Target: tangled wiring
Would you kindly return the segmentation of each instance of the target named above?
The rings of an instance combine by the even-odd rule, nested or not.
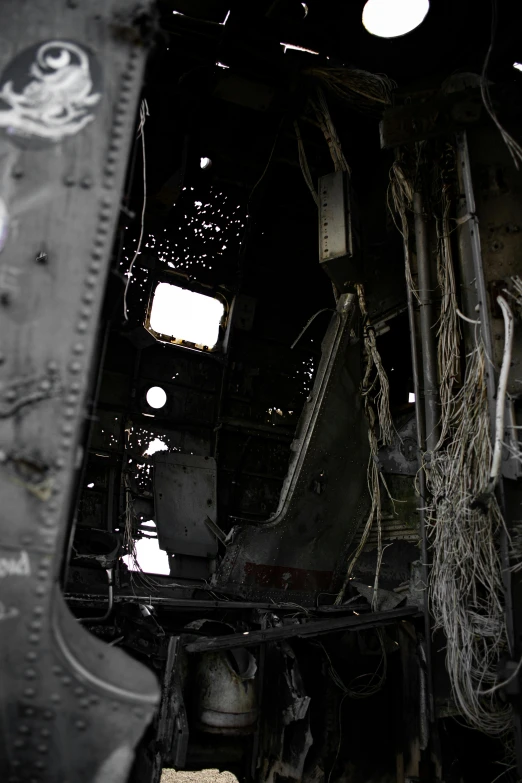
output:
[[[438,184],[441,197],[437,200],[437,269],[441,300],[437,334],[437,348],[441,410],[441,435],[429,460],[423,464],[430,498],[425,513],[431,556],[429,579],[430,610],[434,620],[434,630],[440,629],[446,637],[446,665],[456,706],[470,725],[490,735],[510,737],[512,708],[499,699],[498,666],[508,647],[505,619],[500,542],[504,521],[494,492],[496,467],[503,428],[496,419],[495,448],[491,439],[491,421],[486,382],[489,360],[480,336],[480,322],[461,315],[458,305],[450,236],[451,206],[450,188],[443,172]],[[414,176],[409,174],[399,153],[390,173],[388,204],[397,227],[403,237],[406,261],[406,281],[412,294],[416,295],[410,266],[409,229]],[[475,325],[475,345],[469,354],[463,356],[459,317]],[[509,319],[506,312],[506,346],[510,339]],[[504,399],[505,389],[501,382],[497,397]],[[464,378],[459,377],[464,365]]]

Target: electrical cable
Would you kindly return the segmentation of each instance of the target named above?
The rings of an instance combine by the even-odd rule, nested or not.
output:
[[[423,465],[431,500],[425,509],[431,553],[429,584],[430,605],[435,630],[441,629],[446,639],[446,665],[456,706],[470,725],[492,736],[509,737],[511,727],[511,706],[500,701],[496,689],[498,664],[508,648],[501,563],[498,538],[504,523],[495,494],[490,492],[483,501],[494,465],[490,431],[490,419],[486,378],[488,361],[483,343],[478,341],[472,352],[463,357],[457,318],[478,324],[460,312],[457,305],[455,277],[448,237],[451,205],[450,196],[443,179],[441,189],[438,241],[438,277],[442,295],[438,334],[438,358],[442,407],[441,414],[443,434],[432,453],[430,462]],[[405,173],[401,162],[396,161],[390,173],[389,208],[391,199],[401,221],[399,229],[405,240],[406,270],[407,285],[414,294],[408,257],[409,219],[411,180]],[[465,360],[465,371],[461,387],[457,390],[460,366]]]
[[[261,182],[264,178],[267,172],[273,157],[280,134],[285,117],[285,114],[281,118],[278,128],[271,150],[268,160],[264,169],[261,175],[253,187],[249,195],[248,204],[250,204],[254,193]]]
[[[317,207],[319,207],[319,196],[315,189],[309,168],[305,150],[297,120],[294,120],[294,128],[296,133],[298,148],[298,156],[301,169],[303,176]]]
[[[377,107],[390,105],[392,101],[391,94],[396,85],[396,83],[383,74],[375,74],[364,70],[352,68],[311,68],[304,71],[304,75],[312,77],[323,85],[333,94],[355,108],[362,110],[374,109]]]
[[[491,466],[488,492],[493,492],[499,479],[504,436],[504,422],[506,394],[511,362],[513,339],[513,315],[509,306],[504,297],[498,295],[497,302],[501,308],[504,320],[505,332],[503,356],[496,398],[495,431],[494,451]]]
[[[145,215],[147,199],[146,176],[146,160],[145,137],[144,129],[147,115],[149,117],[149,111],[147,101],[143,99],[140,105],[140,120],[137,135],[142,139],[142,165],[143,187],[143,202],[141,214],[141,219],[140,232],[138,244],[127,273],[127,280],[125,285],[123,301],[124,303],[124,319],[128,321],[127,298],[128,290],[132,276],[133,267],[137,257],[141,250],[141,246],[143,239]]]
[[[440,437],[437,445],[443,445],[447,434],[452,411],[454,386],[459,377],[460,369],[460,344],[461,338],[457,310],[457,292],[451,245],[449,238],[449,221],[451,206],[451,201],[444,180],[442,180],[442,217],[437,221],[437,275],[441,296],[440,311],[437,334],[437,358],[439,381],[439,396],[441,409],[440,422]]]
[[[375,522],[377,526],[377,556],[372,603],[372,610],[376,610],[378,602],[378,585],[383,552],[382,541],[382,523],[381,480],[388,492],[386,484],[379,468],[378,455],[380,445],[391,445],[394,435],[394,427],[390,410],[389,383],[376,343],[375,331],[370,323],[363,285],[356,284],[359,305],[364,325],[364,344],[366,355],[366,368],[361,387],[361,391],[364,401],[365,414],[368,422],[368,434],[370,450],[367,471],[367,484],[371,502],[370,511],[357,547],[349,562],[342,586],[333,604],[340,605],[343,601],[344,595],[355,566],[367,542]]]
[[[499,121],[493,106],[489,90],[489,84],[487,78],[487,72],[494,45],[498,18],[497,0],[491,0],[492,15],[491,22],[491,37],[489,47],[485,59],[481,75],[480,84],[481,94],[484,105],[489,115],[500,132],[501,136],[509,151],[513,160],[515,167],[519,170],[519,165],[522,160],[522,147],[505,129]]]
[[[293,349],[305,333],[317,316],[324,312],[337,312],[332,308],[322,308],[312,316],[301,331],[296,339],[289,348]]]

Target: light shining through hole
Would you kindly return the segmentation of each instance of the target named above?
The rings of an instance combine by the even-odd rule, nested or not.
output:
[[[146,396],[146,400],[150,407],[157,409],[161,408],[165,405],[167,398],[166,392],[160,387],[154,386],[149,389]]]
[[[159,438],[154,438],[150,443],[147,448],[143,455],[144,456],[152,456],[155,452],[161,451],[168,450],[168,446]]]
[[[408,396],[408,402],[411,403],[415,403],[416,399],[415,397],[415,393],[411,392],[410,392]]]
[[[362,17],[363,25],[370,34],[385,38],[391,38],[404,35],[412,31],[422,23],[429,10],[429,0],[368,0],[364,7]]]
[[[210,168],[212,164],[212,162],[210,158],[206,157],[201,157],[200,160],[200,168],[204,170]],[[222,64],[218,63],[216,64],[220,65]],[[226,66],[220,66],[223,67],[228,67]]]
[[[135,545],[136,553],[136,559],[141,570],[146,573],[161,575],[169,575],[170,571],[169,562],[167,553],[159,548],[159,541],[155,538],[143,538],[136,541]],[[122,557],[130,571],[137,570],[130,555]]]
[[[195,292],[167,283],[159,283],[155,291],[151,312],[150,321],[151,328],[159,334],[210,348],[214,347],[218,340],[220,323],[224,313],[224,305],[218,299]]]

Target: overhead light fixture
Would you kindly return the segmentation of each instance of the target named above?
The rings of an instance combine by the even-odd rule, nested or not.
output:
[[[146,398],[147,402],[151,408],[157,409],[162,408],[166,404],[167,398],[166,392],[161,387],[157,386],[153,386],[147,391]]]
[[[404,35],[412,31],[422,23],[429,10],[429,0],[368,0],[363,8],[362,21],[367,31],[373,35],[385,38],[392,38]]]

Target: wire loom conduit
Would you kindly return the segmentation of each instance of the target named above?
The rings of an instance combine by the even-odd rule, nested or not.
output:
[[[440,429],[439,424],[440,415],[434,326],[431,277],[429,259],[427,230],[423,208],[422,195],[416,191],[413,195],[413,202],[417,258],[420,311],[420,332],[424,389],[426,432],[426,447],[428,452],[432,452],[438,442]]]

